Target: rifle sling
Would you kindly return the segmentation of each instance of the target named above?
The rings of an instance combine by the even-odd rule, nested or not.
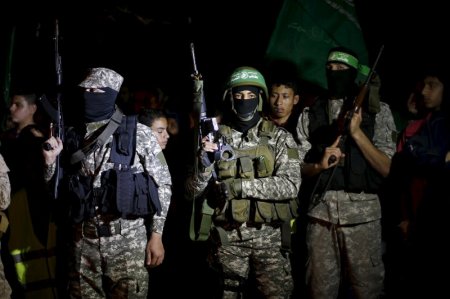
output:
[[[110,120],[105,128],[98,137],[93,140],[85,146],[77,151],[72,155],[70,159],[70,163],[73,164],[77,163],[84,159],[87,155],[96,149],[102,146],[106,141],[116,130],[120,125],[122,121],[124,114],[117,108]]]

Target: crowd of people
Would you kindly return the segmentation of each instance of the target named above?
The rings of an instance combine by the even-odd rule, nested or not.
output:
[[[435,270],[446,261],[445,222],[448,203],[445,187],[450,178],[450,118],[447,73],[437,65],[425,68],[416,81],[407,105],[412,117],[405,128],[398,130],[390,106],[382,100],[377,88],[380,78],[368,77],[365,90],[356,81],[361,68],[357,55],[350,49],[334,46],[324,59],[328,88],[307,101],[296,68],[286,63],[261,69],[240,65],[229,74],[217,114],[207,116],[185,111],[169,111],[165,105],[168,95],[158,88],[131,93],[118,72],[104,66],[91,68],[78,86],[78,99],[82,112],[74,126],[66,126],[61,134],[54,134],[36,91],[15,89],[11,101],[8,128],[1,133],[0,160],[0,228],[1,239],[0,298],[170,298],[181,292],[195,298],[430,298],[444,290],[446,280]],[[210,126],[202,127],[205,116]],[[362,96],[365,100],[358,104],[355,99]]]

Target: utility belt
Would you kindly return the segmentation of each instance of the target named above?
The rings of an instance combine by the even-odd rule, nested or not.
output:
[[[130,220],[118,219],[108,222],[102,222],[98,219],[90,219],[92,220],[87,220],[75,225],[74,227],[77,234],[82,236],[86,238],[90,238],[111,237],[115,235],[124,234],[129,231],[136,228],[140,227],[144,225],[144,220],[142,219]]]
[[[242,223],[234,221],[215,221],[215,225],[217,228],[217,226],[222,228],[227,231],[229,231],[240,228],[245,224],[246,227],[251,228],[255,228],[259,230],[266,226],[269,226],[273,228],[278,228],[282,226],[282,222],[263,223],[259,223],[252,221],[250,221]]]

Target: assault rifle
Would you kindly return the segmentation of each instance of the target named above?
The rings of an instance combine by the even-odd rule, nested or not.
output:
[[[56,81],[56,108],[50,103],[45,94],[41,96],[39,100],[40,100],[45,110],[52,120],[52,122],[50,125],[50,135],[57,137],[63,140],[64,134],[64,126],[62,108],[61,102],[62,94],[62,72],[61,57],[59,49],[59,42],[60,38],[59,29],[59,24],[57,19],[55,22],[54,48],[54,52]],[[60,159],[59,154],[56,160],[56,165],[54,179],[54,191],[53,193],[55,200],[58,196],[58,192],[59,182],[62,175],[62,171],[60,163]],[[51,146],[46,142],[43,146],[45,150],[50,150]]]
[[[376,59],[372,68],[371,69],[369,74],[363,85],[362,85],[358,94],[355,98],[351,110],[344,114],[342,119],[338,119],[337,123],[338,125],[338,136],[340,135],[341,137],[339,141],[338,146],[342,151],[347,138],[349,125],[354,113],[358,113],[367,95],[369,88],[370,83],[373,78],[375,73],[375,69],[378,63],[385,45],[382,45],[379,51]],[[328,164],[332,164],[336,161],[337,157],[333,155],[329,157]]]
[[[194,138],[194,151],[195,155],[194,166],[194,175],[197,177],[199,173],[199,160],[198,153],[201,147],[202,139],[208,135],[208,141],[217,143],[218,149],[214,154],[214,160],[217,161],[221,159],[229,159],[235,156],[233,149],[229,145],[225,143],[224,138],[219,133],[219,126],[215,117],[207,117],[206,106],[203,88],[203,80],[197,68],[193,42],[190,45],[193,64],[193,73],[191,76],[193,79],[193,114],[195,123]],[[194,194],[192,212],[190,222],[190,239],[193,241],[204,241],[208,239],[212,223],[212,216],[219,203],[215,202],[208,202],[207,198],[203,197],[197,198]],[[213,169],[212,173],[214,181],[212,185],[215,191],[223,195],[227,188],[217,181],[217,175]],[[208,155],[207,159],[211,160]]]
[[[196,152],[200,149],[201,142],[203,137],[208,136],[208,141],[217,143],[219,149],[214,154],[214,160],[218,161],[219,159],[228,160],[234,158],[234,152],[231,147],[224,141],[223,137],[219,136],[218,131],[219,129],[216,117],[207,117],[207,112],[203,88],[203,82],[202,77],[197,68],[195,52],[193,42],[190,44],[193,66],[193,74],[190,76],[194,79],[193,90],[193,99],[194,105],[193,109],[194,117],[199,130],[195,130],[194,134],[195,142],[194,148]],[[196,174],[198,174],[198,159],[196,155],[195,167]]]

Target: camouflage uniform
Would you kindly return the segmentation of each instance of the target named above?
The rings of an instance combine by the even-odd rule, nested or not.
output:
[[[10,198],[11,188],[8,173],[9,170],[1,154],[0,156],[0,211],[4,210],[9,206],[10,202]],[[0,298],[9,298],[11,294],[11,289],[9,284],[5,277],[4,268],[3,264],[0,258]],[[6,219],[1,219],[2,225]],[[0,217],[7,217],[3,213]],[[4,232],[0,231],[0,238]]]
[[[269,223],[255,223],[250,220],[245,223],[237,223],[230,219],[221,222],[216,219],[214,223],[216,227],[223,228],[226,235],[226,244],[223,237],[216,241],[216,250],[209,259],[219,264],[222,269],[224,277],[224,293],[223,298],[241,298],[243,284],[247,281],[251,267],[254,273],[258,290],[267,298],[289,298],[293,287],[289,259],[281,252],[281,236],[280,223],[276,221]],[[296,198],[301,180],[299,171],[300,161],[297,156],[288,155],[289,149],[297,153],[297,146],[291,134],[281,128],[276,128],[274,139],[269,139],[269,146],[274,150],[275,156],[274,172],[267,177],[242,181],[242,198],[246,199],[250,198],[254,199],[278,201],[288,199]],[[233,149],[248,149],[258,145],[262,142],[258,132],[262,119],[254,127],[250,128],[245,136],[241,132],[231,129],[231,137],[226,140]],[[211,171],[205,171],[187,181],[188,198],[192,198],[196,194],[200,194],[205,190],[212,175]]]
[[[342,272],[340,267],[346,267],[352,288],[357,298],[378,298],[383,291],[384,269],[382,259],[381,228],[381,208],[378,195],[363,192],[359,193],[348,193],[342,190],[327,190],[321,200],[316,199],[322,194],[316,194],[309,204],[308,214],[310,218],[307,230],[306,240],[309,254],[307,265],[307,283],[313,298],[337,298]],[[392,114],[388,105],[381,102],[380,112],[376,114],[373,141],[374,146],[391,158],[395,151],[395,125]],[[309,140],[309,108],[305,108],[300,117],[297,130],[300,141],[300,155],[303,160],[306,154],[311,148]],[[332,119],[337,119],[344,100],[329,100],[329,114]]]
[[[146,224],[143,218],[131,219],[124,219],[117,215],[105,214],[98,212],[93,218],[74,225],[70,258],[69,289],[71,298],[147,298],[149,280],[148,271],[145,266],[146,250],[148,235],[152,233],[147,231]],[[136,152],[132,166],[134,173],[146,172],[153,177],[158,188],[158,194],[162,209],[160,215],[153,215],[152,231],[157,233],[162,234],[171,198],[171,177],[164,156],[156,138],[148,127],[137,122],[136,143]],[[113,169],[114,165],[110,159],[113,136],[109,136],[104,145],[87,155],[81,162],[80,176],[92,177],[93,189],[101,186],[101,176],[103,172]],[[118,91],[122,81],[120,75],[107,69],[99,68],[79,85],[88,88],[100,88],[106,86]],[[86,123],[85,141],[100,128],[106,124],[108,120]],[[104,237],[99,230],[105,227],[110,234]]]
[[[9,170],[4,160],[2,155],[0,155],[0,210],[4,210],[9,206],[10,202],[10,198],[11,188],[8,173]]]

